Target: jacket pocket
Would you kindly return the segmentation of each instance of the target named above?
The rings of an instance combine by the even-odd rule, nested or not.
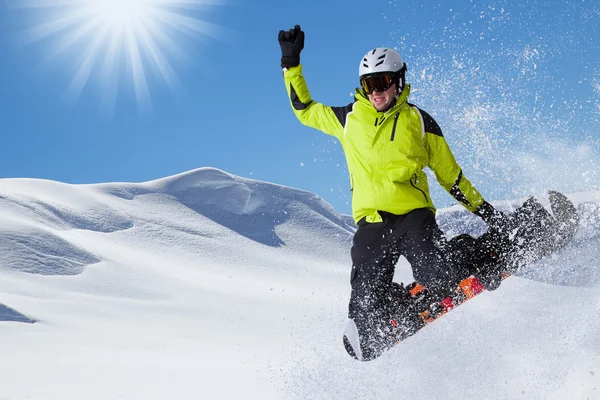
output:
[[[411,186],[417,190],[421,192],[424,197],[426,202],[429,202],[427,194],[420,188],[417,185],[418,180],[417,175],[418,174],[414,174],[410,179]]]
[[[413,161],[405,158],[388,162],[385,167],[385,174],[391,182],[405,182],[409,180],[417,173],[419,166]]]

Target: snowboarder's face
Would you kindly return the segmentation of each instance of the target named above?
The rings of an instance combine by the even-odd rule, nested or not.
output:
[[[397,84],[394,84],[384,91],[380,92],[375,90],[371,93],[367,95],[371,103],[377,111],[384,111],[388,109],[392,103],[396,96],[397,92]]]

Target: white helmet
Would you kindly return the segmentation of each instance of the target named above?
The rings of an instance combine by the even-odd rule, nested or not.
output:
[[[386,48],[376,48],[366,53],[361,62],[359,68],[359,78],[365,75],[383,72],[397,72],[404,69],[405,65],[400,55],[394,50]]]

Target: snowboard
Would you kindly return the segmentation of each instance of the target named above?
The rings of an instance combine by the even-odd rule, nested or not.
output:
[[[494,290],[499,287],[500,283],[520,270],[542,258],[550,255],[567,245],[575,235],[579,224],[579,219],[575,205],[564,195],[555,191],[548,192],[549,210],[534,196],[529,198],[511,214],[507,214],[506,221],[501,228],[491,229],[479,237],[460,235],[448,241],[446,248],[451,265],[462,268],[470,273],[458,285],[455,290],[444,297],[433,300],[425,287],[417,282],[407,285],[408,296],[400,312],[390,321],[391,326],[385,329],[390,339],[379,351],[372,352],[368,358],[357,357],[348,337],[344,335],[344,344],[348,353],[355,358],[364,361],[375,359],[388,350],[469,300],[486,291]]]

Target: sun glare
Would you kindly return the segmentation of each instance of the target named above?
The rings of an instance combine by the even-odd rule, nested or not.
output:
[[[104,118],[113,118],[118,94],[124,81],[129,83],[134,92],[139,113],[145,116],[152,113],[153,109],[150,93],[151,84],[158,77],[174,92],[180,91],[183,86],[173,64],[177,55],[181,58],[192,59],[181,43],[181,34],[191,38],[208,37],[212,39],[223,39],[225,30],[219,26],[198,18],[199,10],[222,3],[222,0],[5,0],[12,9],[25,9],[29,12],[36,13],[40,23],[22,31],[17,35],[17,40],[23,44],[52,40],[52,59],[64,56],[66,64],[74,69],[63,98],[72,105],[78,101],[85,87],[94,80],[101,86],[100,112]],[[124,70],[128,71],[126,76],[121,76]]]
[[[97,15],[98,18],[118,28],[132,27],[137,24],[142,24],[150,10],[152,2],[145,0],[94,0],[87,2],[91,15]]]

